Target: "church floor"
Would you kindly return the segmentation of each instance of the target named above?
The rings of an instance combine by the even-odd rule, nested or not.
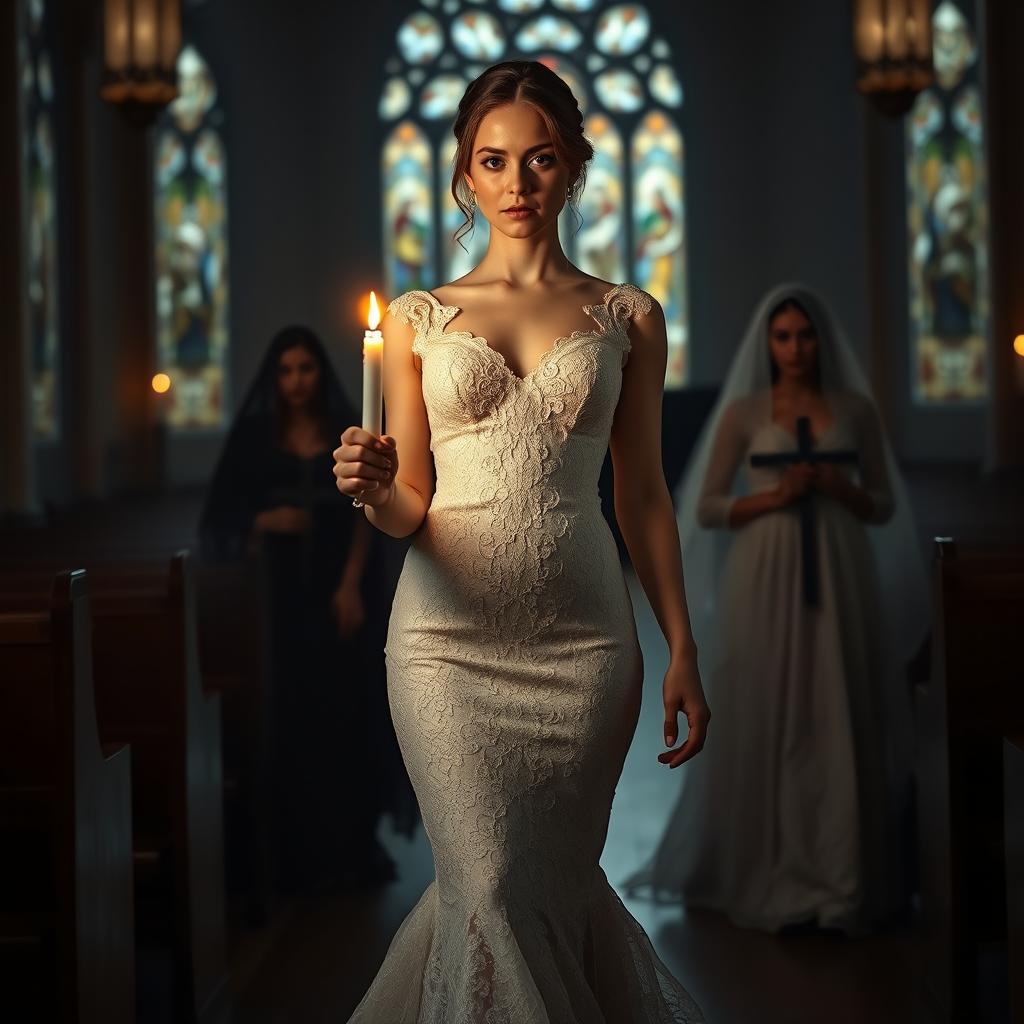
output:
[[[856,941],[832,935],[781,938],[735,928],[723,916],[711,913],[687,914],[676,907],[625,898],[626,905],[649,933],[660,956],[697,999],[712,1024],[911,1024],[915,937],[900,931]],[[296,903],[277,927],[272,948],[255,974],[237,994],[236,1010],[223,1024],[342,1024],[371,980],[397,926],[433,877],[429,847],[420,829],[412,842],[385,832],[383,837],[399,866],[401,881],[372,893],[338,893],[323,900]],[[613,806],[611,828],[602,864],[613,886],[627,876],[653,845],[677,791],[680,776],[656,763],[661,727],[660,684],[667,657],[654,617],[634,578],[630,582],[646,668],[643,712]]]

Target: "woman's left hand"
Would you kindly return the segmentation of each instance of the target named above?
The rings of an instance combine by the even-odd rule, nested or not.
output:
[[[365,621],[365,609],[358,583],[342,582],[334,593],[332,600],[332,606],[341,637],[350,637],[358,631]]]
[[[675,749],[668,750],[658,755],[658,760],[672,768],[676,768],[700,752],[704,745],[711,713],[705,698],[698,670],[696,653],[671,660],[663,683],[664,717],[664,737],[666,745],[671,747],[678,737],[678,715],[681,711],[688,723],[688,735],[685,742]]]

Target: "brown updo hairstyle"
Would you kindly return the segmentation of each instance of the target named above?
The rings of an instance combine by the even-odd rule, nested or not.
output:
[[[451,192],[466,220],[455,235],[457,242],[473,226],[473,208],[470,202],[470,191],[464,177],[471,169],[474,141],[483,118],[495,108],[518,101],[529,103],[545,122],[557,156],[570,170],[570,205],[577,201],[585,184],[587,163],[594,155],[593,147],[583,134],[583,117],[576,98],[567,84],[552,70],[541,62],[520,60],[500,63],[492,66],[470,83],[460,102],[453,128],[457,144],[453,165]]]

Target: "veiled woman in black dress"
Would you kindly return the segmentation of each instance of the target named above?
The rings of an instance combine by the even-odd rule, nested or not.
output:
[[[230,432],[212,482],[200,526],[204,557],[219,560],[239,558],[257,544],[267,573],[272,675],[271,715],[276,874],[281,890],[308,889],[340,877],[352,881],[380,881],[393,877],[393,866],[373,834],[389,788],[382,781],[394,767],[373,760],[394,745],[384,694],[381,628],[387,616],[372,588],[377,574],[364,572],[378,542],[365,520],[335,488],[331,451],[341,431],[355,416],[317,336],[306,327],[292,326],[275,335]]]

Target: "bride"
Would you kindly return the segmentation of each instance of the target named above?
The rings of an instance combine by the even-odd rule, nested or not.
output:
[[[396,538],[415,534],[395,596],[387,640],[388,691],[395,726],[432,847],[437,876],[398,931],[376,978],[350,1020],[355,1024],[664,1024],[703,1020],[692,998],[659,960],[643,930],[621,904],[599,866],[614,790],[637,722],[643,668],[630,601],[611,534],[601,512],[597,480],[609,443],[614,463],[616,514],[635,568],[669,644],[671,660],[663,685],[666,747],[657,759],[674,769],[702,749],[709,720],[685,603],[675,518],[660,463],[661,393],[666,363],[665,316],[651,296],[630,284],[612,284],[585,275],[569,262],[558,243],[557,215],[582,188],[591,155],[577,101],[563,81],[540,62],[514,61],[491,67],[469,86],[458,110],[452,191],[470,221],[477,212],[491,223],[489,249],[475,270],[443,288],[407,292],[394,300],[383,323],[388,434],[380,437],[350,426],[335,453],[338,489],[362,502],[371,524]],[[687,738],[676,747],[680,712],[688,724]]]

